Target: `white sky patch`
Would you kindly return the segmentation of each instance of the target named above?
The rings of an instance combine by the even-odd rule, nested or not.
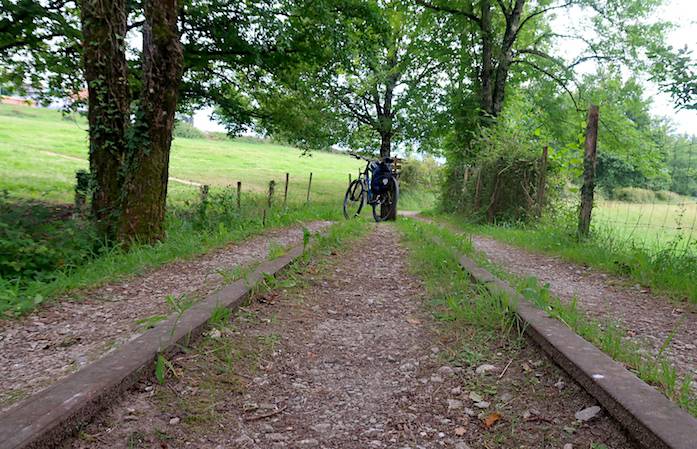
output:
[[[677,49],[687,46],[697,55],[697,0],[666,0],[655,16],[656,21],[671,21],[676,28],[667,34],[667,43]],[[673,123],[675,130],[680,133],[697,134],[697,111],[691,110],[677,110],[674,103],[669,94],[659,92],[658,87],[653,82],[644,82],[646,96],[654,101],[650,110],[654,115],[666,117]],[[567,10],[559,12],[551,24],[554,31],[585,29],[582,25],[587,17],[587,13],[576,6]],[[569,61],[585,51],[584,43],[579,40],[566,39],[556,52]],[[589,61],[578,66],[576,70],[579,75],[596,72],[598,64],[594,61]]]

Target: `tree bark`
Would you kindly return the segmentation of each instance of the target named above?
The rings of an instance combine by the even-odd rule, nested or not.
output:
[[[493,109],[493,78],[494,74],[493,61],[493,44],[494,40],[492,28],[491,8],[491,4],[490,0],[483,0],[480,2],[481,14],[480,23],[481,35],[482,55],[480,77],[480,102],[485,121],[487,121],[487,116],[495,116]]]
[[[503,38],[501,44],[499,60],[496,68],[495,77],[495,84],[493,88],[491,108],[491,115],[496,117],[501,113],[505,96],[505,90],[509,71],[513,56],[513,46],[515,42],[519,28],[520,22],[525,0],[517,0],[509,13],[504,12],[506,19],[506,26]]]
[[[127,174],[124,187],[124,201],[119,230],[121,240],[150,243],[164,238],[164,224],[168,178],[169,159],[178,92],[183,68],[183,53],[177,26],[179,7],[177,0],[144,0],[145,23],[143,29],[143,85],[141,103],[141,119],[136,113],[138,136],[134,140],[130,149]]]
[[[391,151],[391,146],[392,132],[382,132],[381,135],[380,158],[390,157]]]
[[[127,27],[127,9],[125,0],[102,1],[98,0],[83,0],[81,4],[81,21],[83,36],[83,62],[88,91],[89,155],[90,169],[93,185],[92,212],[100,234],[110,241],[115,237],[121,190],[121,181],[120,170],[124,159],[126,144],[126,130],[129,118],[129,90],[124,40]]]

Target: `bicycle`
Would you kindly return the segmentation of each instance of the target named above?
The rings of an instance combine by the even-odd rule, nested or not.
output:
[[[398,176],[395,166],[395,159],[387,157],[381,160],[372,160],[350,152],[355,158],[366,161],[366,168],[359,176],[350,183],[345,195],[343,206],[343,212],[346,219],[354,218],[359,215],[365,203],[372,206],[373,217],[377,223],[393,217],[396,210],[399,193]]]

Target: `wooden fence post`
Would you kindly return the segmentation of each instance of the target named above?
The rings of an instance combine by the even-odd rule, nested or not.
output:
[[[203,204],[207,203],[209,191],[209,186],[207,185],[201,185],[200,188],[200,200],[202,204]]]
[[[237,196],[237,206],[238,210],[241,210],[241,181],[238,181],[237,184],[237,192],[236,190]]]
[[[285,208],[287,204],[287,199],[289,183],[289,173],[286,173],[285,176],[284,198],[283,203],[283,207]]]
[[[539,218],[542,214],[542,210],[544,205],[546,186],[546,179],[548,163],[548,146],[545,145],[543,149],[542,157],[540,161],[540,168],[539,173],[536,199],[537,207],[536,214]]]
[[[469,180],[470,174],[470,168],[469,166],[465,166],[464,174],[463,187],[463,194],[467,192],[467,185]]]
[[[311,171],[310,173],[308,186],[306,202],[309,203],[310,201],[311,186],[312,182],[313,173]]]
[[[598,106],[591,104],[588,111],[587,126],[585,140],[583,185],[581,191],[581,204],[579,212],[579,220],[578,231],[579,237],[587,237],[590,232],[591,218],[594,196],[595,181],[596,157],[598,130],[599,111]]]
[[[475,213],[478,213],[480,208],[480,202],[481,180],[481,167],[476,167],[476,171],[475,192],[473,209]]]
[[[272,207],[274,191],[275,191],[275,180],[271,180],[269,183],[268,198],[267,204],[269,209]]]

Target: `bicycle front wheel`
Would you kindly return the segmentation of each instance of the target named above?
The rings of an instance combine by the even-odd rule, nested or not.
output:
[[[372,205],[373,216],[375,221],[379,222],[392,219],[396,217],[397,204],[399,196],[399,186],[397,180],[392,176],[390,176],[385,193],[382,193],[378,201]]]
[[[363,184],[358,178],[350,183],[345,195],[343,206],[343,212],[346,219],[356,218],[360,213],[364,204],[365,198],[365,192]]]

